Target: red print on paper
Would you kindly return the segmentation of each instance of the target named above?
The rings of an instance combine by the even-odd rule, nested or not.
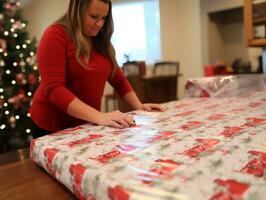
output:
[[[86,170],[86,167],[81,164],[71,164],[70,168],[69,169],[71,176],[72,174],[73,184],[73,189],[75,194],[77,198],[81,200],[85,200],[89,199],[90,200],[95,200],[95,198],[91,195],[88,196],[88,198],[86,198],[84,194],[83,195],[82,184],[82,179]]]
[[[73,141],[67,144],[69,147],[74,147],[78,145],[91,143],[93,140],[103,137],[103,135],[96,134],[92,134],[87,137],[79,140]]]
[[[165,139],[172,135],[176,134],[175,133],[171,131],[166,131],[159,133],[159,134],[152,137],[147,140],[148,143],[152,143],[157,141]]]
[[[124,144],[125,145],[117,145],[117,147],[121,153],[125,153],[130,152],[136,149],[137,147],[136,146]]]
[[[129,200],[129,195],[128,191],[127,191],[121,186],[117,186],[113,188],[112,187],[108,187],[108,195],[111,200]]]
[[[30,145],[30,156],[33,160],[35,158],[34,154],[36,153],[34,153],[35,145],[35,139],[32,139]]]
[[[53,148],[47,148],[46,150],[45,148],[44,154],[47,160],[46,164],[45,165],[47,169],[52,176],[55,176],[56,174],[56,172],[52,164],[53,160],[55,156],[58,151],[57,149]]]
[[[123,155],[127,153],[136,149],[138,147],[136,147],[132,145],[122,144],[124,145],[117,145],[117,149],[111,151],[104,154],[100,155],[95,158],[90,158],[96,160],[102,163],[106,163],[107,162],[111,159],[115,158],[121,155]]]
[[[180,166],[180,163],[178,163],[172,160],[168,159],[164,160],[163,159],[159,159],[155,161],[154,162],[155,166],[145,173],[139,174],[138,179],[141,179],[143,183],[147,184],[151,184],[152,183],[157,179],[166,178],[170,178],[174,175],[171,174],[171,172],[176,169]]]
[[[261,105],[263,103],[261,102],[251,102],[248,106],[252,108],[255,108]]]
[[[187,131],[198,128],[204,125],[204,123],[203,122],[195,121],[191,121],[187,122],[187,123],[182,125],[181,127],[182,129]]]
[[[213,121],[218,120],[223,120],[225,116],[224,114],[214,114],[210,116],[206,119]]]
[[[217,185],[221,186],[221,191],[220,191],[211,197],[210,200],[243,200],[243,195],[249,187],[249,185],[247,184],[238,182],[234,180],[226,180],[216,179],[215,182]]]
[[[218,135],[223,135],[225,137],[232,137],[236,135],[241,133],[243,129],[244,128],[238,127],[225,127],[225,130]]]
[[[35,147],[35,141],[34,138],[31,142],[30,147],[30,151],[33,152]]]
[[[243,126],[254,127],[255,127],[265,122],[266,120],[265,119],[257,118],[246,118],[247,122],[244,124],[243,125]]]
[[[76,127],[75,127],[59,131],[49,135],[52,136],[56,136],[65,135],[72,134],[78,131],[82,130],[82,128],[78,126]]]
[[[105,163],[109,161],[110,159],[115,158],[122,154],[121,152],[117,150],[112,150],[114,151],[111,151],[107,153],[100,155],[95,158],[91,158],[94,159],[102,163]]]
[[[245,168],[242,168],[240,172],[255,175],[253,176],[262,177],[264,174],[265,169],[266,171],[266,153],[257,151],[249,151],[248,153],[254,156],[254,158],[249,161],[244,167]]]
[[[186,155],[190,157],[197,157],[200,153],[205,152],[207,152],[211,150],[215,145],[219,143],[219,140],[215,139],[196,139],[196,141],[200,144],[198,145],[197,145],[187,150],[182,153],[184,155]]]

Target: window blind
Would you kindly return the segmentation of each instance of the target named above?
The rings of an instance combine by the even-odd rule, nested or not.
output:
[[[120,66],[129,59],[130,60],[143,60],[147,63],[152,63],[161,58],[160,30],[160,23],[159,4],[159,0],[142,0],[134,1],[113,1],[113,9],[114,29],[115,27],[114,33],[112,37],[112,42],[116,50],[116,54],[117,60]]]

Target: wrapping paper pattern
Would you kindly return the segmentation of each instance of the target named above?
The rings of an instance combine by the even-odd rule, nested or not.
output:
[[[262,74],[256,74],[251,75],[246,75],[216,76],[212,77],[196,78],[188,79],[185,86],[185,93],[187,97],[227,97],[238,96],[244,93],[249,92],[253,90],[264,89],[266,82],[266,75]]]
[[[238,96],[221,98],[189,98],[164,104],[169,109],[165,112],[153,112],[135,111],[128,114],[133,116],[137,124],[134,128],[118,129],[87,124],[65,130],[33,140],[31,144],[31,158],[76,195],[78,199],[99,200],[170,200],[200,199],[221,200],[228,199],[239,200],[243,199],[254,200],[265,200],[266,188],[266,89],[258,89]]]

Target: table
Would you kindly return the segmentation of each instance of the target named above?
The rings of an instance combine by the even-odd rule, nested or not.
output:
[[[32,158],[54,177],[72,191],[79,199],[116,200],[189,200],[193,199],[202,200],[240,199],[251,200],[264,200],[266,192],[266,180],[265,176],[266,166],[266,88],[243,93],[239,96],[215,98],[189,98],[163,104],[168,108],[166,112],[156,112],[134,111],[128,114],[135,118],[137,126],[124,129],[117,129],[109,127],[95,126],[88,124],[70,128],[32,141],[31,146]]]
[[[68,200],[75,199],[74,195],[61,184],[52,177],[44,170],[29,158],[29,149],[22,149],[20,150],[0,155],[0,178],[1,182],[0,187],[0,199],[17,200],[27,199],[28,200],[32,199],[45,200],[49,199],[50,200]]]

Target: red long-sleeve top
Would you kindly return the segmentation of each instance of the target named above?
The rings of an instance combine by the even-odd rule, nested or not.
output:
[[[68,34],[64,26],[56,24],[47,28],[43,35],[38,48],[37,56],[38,66],[40,71],[41,79],[40,85],[34,95],[31,110],[31,116],[35,124],[44,129],[51,131],[56,131],[85,123],[85,121],[75,118],[67,114],[68,105],[74,100],[75,96],[85,103],[94,108],[100,110],[102,98],[106,81],[110,83],[122,97],[132,90],[132,88],[120,69],[116,71],[116,74],[111,79],[112,67],[110,59],[93,50],[91,51],[88,65],[89,69],[86,69],[77,62],[74,45],[73,41]]]

